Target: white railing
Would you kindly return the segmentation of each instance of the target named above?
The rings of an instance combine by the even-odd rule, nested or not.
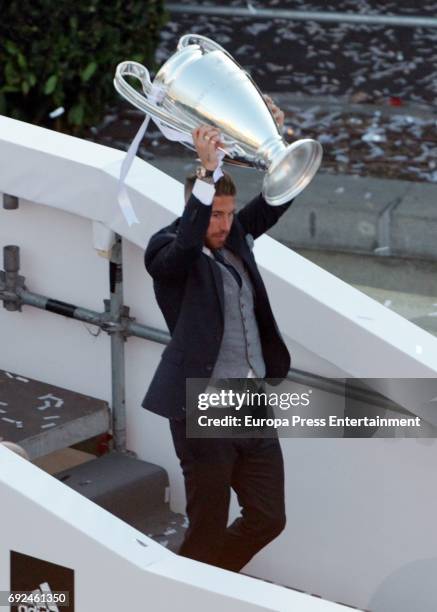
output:
[[[221,612],[225,609],[234,612],[282,611],[295,609],[304,612],[334,612],[342,607],[251,578],[242,576],[177,556],[23,459],[0,445],[0,496],[2,500],[2,520],[0,528],[0,591],[4,593],[19,577],[11,574],[10,557],[11,551],[34,558],[28,562],[27,570],[31,573],[40,560],[74,571],[71,590],[64,587],[77,612],[97,611],[118,612],[122,610],[202,611]],[[51,591],[62,590],[50,583],[49,571],[45,581],[40,575],[34,585],[36,591],[41,581],[49,584]]]

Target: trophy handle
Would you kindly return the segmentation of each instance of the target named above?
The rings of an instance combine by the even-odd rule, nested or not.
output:
[[[125,61],[118,64],[113,82],[114,86],[118,93],[134,106],[140,110],[153,116],[191,141],[191,132],[181,129],[180,123],[173,119],[172,115],[147,98],[146,96],[153,97],[153,85],[150,78],[149,72],[146,67],[137,62],[131,61]],[[227,138],[223,138],[224,143],[226,148],[219,148],[229,159],[235,156],[230,150],[235,144],[233,140]],[[143,95],[127,82],[125,78],[127,76],[135,77],[140,81],[145,95]],[[181,142],[188,148],[195,150],[194,146],[189,142]],[[214,45],[213,41],[209,41]]]
[[[130,61],[124,61],[117,65],[114,81],[114,86],[118,93],[129,102],[140,110],[158,119],[170,127],[176,130],[185,136],[190,137],[190,133],[181,129],[180,124],[175,121],[170,114],[153,102],[149,100],[146,96],[151,96],[153,99],[153,86],[147,68],[138,62]],[[129,76],[137,78],[141,83],[145,96],[138,91],[126,81],[125,76]]]
[[[180,50],[191,44],[198,44],[202,50],[207,51],[213,51],[218,50],[222,52],[228,56],[232,59],[232,57],[224,48],[214,41],[205,36],[196,34],[186,34],[181,37],[179,41],[177,46],[177,50]]]

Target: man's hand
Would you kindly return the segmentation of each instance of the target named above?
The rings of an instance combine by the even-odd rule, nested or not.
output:
[[[284,127],[284,117],[285,119],[284,113],[273,101],[267,94],[263,94],[264,99],[274,118],[281,132]]]
[[[193,143],[195,147],[201,163],[207,170],[213,171],[217,168],[219,161],[217,150],[218,146],[223,146],[220,140],[220,133],[218,129],[208,125],[201,125],[201,126],[193,130],[192,135],[193,139]]]

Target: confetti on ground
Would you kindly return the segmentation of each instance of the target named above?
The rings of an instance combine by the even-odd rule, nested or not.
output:
[[[50,423],[46,423],[48,424],[41,425],[41,429],[45,429],[53,427],[57,426],[55,425],[57,424],[52,422]]]
[[[176,529],[171,528],[167,528],[164,533],[165,536],[172,535],[176,533],[177,533]]]
[[[28,383],[29,383],[29,380],[25,378],[20,376],[16,376],[15,379],[21,382]]]
[[[46,410],[46,409],[51,407],[51,405],[49,401],[45,401],[43,405],[41,406],[39,406],[35,409],[42,411]]]
[[[397,27],[385,25],[306,21],[249,17],[173,14],[162,31],[156,59],[159,66],[174,52],[178,38],[187,31],[211,37],[233,54],[239,63],[250,72],[259,86],[267,91],[291,91],[314,95],[360,95],[363,102],[385,99],[393,106],[400,106],[407,100],[434,103],[437,96],[437,28],[413,27]],[[275,8],[326,12],[331,11],[368,14],[415,15],[436,17],[437,3],[431,0],[416,6],[409,0],[408,5],[390,0],[382,4],[376,0],[339,0],[328,2],[309,0],[264,0],[252,3],[254,8]],[[214,2],[202,0],[197,4],[241,7],[241,0]]]
[[[63,108],[62,106],[57,108],[48,114],[51,119],[54,119],[61,116],[65,111],[64,107]]]
[[[252,76],[260,88],[275,97],[275,93],[306,97],[315,103],[283,106],[287,128],[293,132],[293,138],[316,138],[324,147],[322,171],[326,172],[437,183],[437,127],[435,109],[437,102],[437,28],[339,23],[201,15],[173,14],[161,33],[155,61],[160,66],[174,53],[179,37],[188,31],[209,36],[225,47]],[[381,3],[376,0],[343,0],[325,3],[313,0],[266,0],[262,2],[252,2],[252,7],[349,12],[355,13],[435,16],[437,8],[436,0],[420,3],[420,10],[411,3],[388,1],[381,10]],[[143,118],[142,114],[120,101],[119,107],[112,110],[100,125],[94,128],[91,140],[126,150]],[[150,127],[138,154],[146,160],[159,156],[176,155],[184,157],[184,147],[166,141],[159,131]],[[216,5],[241,7],[241,0],[229,0]],[[325,102],[330,99],[339,101],[339,108],[334,110]],[[210,1],[201,0],[200,4],[211,5]],[[412,104],[415,112],[408,110]]]

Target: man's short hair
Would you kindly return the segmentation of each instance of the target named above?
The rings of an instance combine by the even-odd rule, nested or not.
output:
[[[236,186],[231,176],[227,173],[223,173],[223,175],[215,184],[215,196],[236,196]],[[191,195],[194,184],[196,180],[196,175],[191,175],[186,178],[185,183],[184,191],[185,203],[187,203]]]

